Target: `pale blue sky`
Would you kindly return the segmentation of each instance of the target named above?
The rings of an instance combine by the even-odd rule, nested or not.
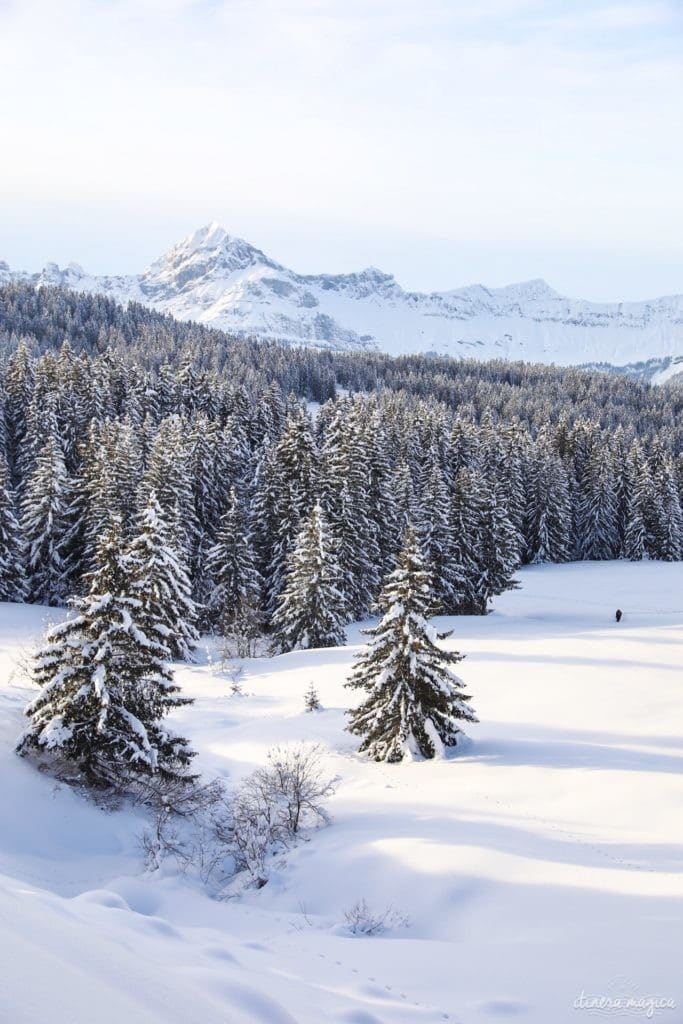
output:
[[[683,0],[149,0],[0,0],[0,124],[4,143],[0,171],[0,257],[16,268],[37,269],[46,261],[78,261],[93,272],[137,272],[177,239],[213,218],[298,271],[345,271],[373,264],[393,273],[406,288],[441,289],[479,281],[493,285],[540,276],[565,293],[598,300],[629,299],[683,291]]]

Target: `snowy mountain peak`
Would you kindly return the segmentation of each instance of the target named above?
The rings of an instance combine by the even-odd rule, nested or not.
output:
[[[426,353],[476,359],[504,358],[569,365],[598,364],[621,366],[651,362],[659,377],[683,362],[683,296],[671,296],[647,302],[600,304],[566,298],[539,278],[494,289],[480,284],[444,292],[421,293],[405,291],[392,275],[371,266],[355,273],[302,275],[283,266],[247,241],[230,234],[215,221],[197,229],[168,250],[140,276],[92,277],[74,262],[63,270],[51,263],[39,274],[16,274],[0,263],[0,283],[18,279],[38,285],[59,285],[80,291],[101,292],[122,303],[133,300],[186,320],[194,320],[241,335],[254,335],[287,343],[344,350],[365,349],[395,354]]]
[[[217,248],[227,238],[229,238],[228,232],[216,221],[213,221],[208,224],[198,229],[186,239],[187,246],[192,249],[209,248]]]
[[[174,294],[186,292],[199,284],[226,278],[238,271],[260,265],[280,270],[280,266],[245,240],[231,235],[217,222],[213,222],[197,230],[178,243],[150,266],[141,279],[141,286],[145,294],[156,299],[169,298]]]

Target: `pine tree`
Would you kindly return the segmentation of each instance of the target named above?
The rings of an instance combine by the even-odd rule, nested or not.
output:
[[[669,463],[668,469],[659,474],[659,479],[655,482],[659,507],[661,507],[661,518],[655,541],[653,557],[666,561],[679,561],[683,556],[683,513],[672,468]]]
[[[67,478],[63,453],[55,431],[51,430],[44,439],[42,448],[36,456],[32,471],[28,480],[21,507],[21,524],[26,544],[28,575],[29,599],[35,603],[54,605],[62,603],[65,598],[64,571],[64,547],[68,531],[67,506]]]
[[[456,550],[450,528],[451,510],[451,500],[442,473],[434,458],[421,495],[419,526],[416,527],[421,549],[433,575],[434,597],[439,610],[446,615],[454,613],[462,601],[465,588],[465,571],[459,561],[459,554]]]
[[[266,571],[266,579],[269,602],[269,610],[274,608],[283,586],[288,556],[292,550],[304,516],[308,514],[313,503],[317,456],[309,416],[299,404],[295,402],[291,406],[283,434],[274,451],[275,477],[275,498],[276,528],[272,560]]]
[[[91,575],[89,595],[71,601],[77,615],[50,630],[45,646],[36,653],[33,676],[42,690],[26,711],[31,725],[18,741],[17,750],[22,756],[35,751],[72,766],[83,780],[94,786],[123,787],[137,775],[159,775],[163,778],[188,778],[187,768],[193,755],[186,740],[170,733],[160,721],[172,709],[192,702],[180,695],[165,661],[169,653],[157,634],[147,630],[149,621],[138,598],[133,596],[129,562],[123,552],[120,524],[115,521],[98,548],[99,569]]]
[[[379,578],[376,568],[379,552],[377,524],[372,520],[369,498],[371,481],[367,448],[357,416],[357,408],[353,403],[345,402],[340,405],[329,403],[330,422],[325,432],[320,479],[321,504],[337,543],[337,554],[343,577],[341,585],[345,600],[348,618],[359,618],[368,612],[377,593]]]
[[[297,536],[293,550],[288,558],[284,586],[271,622],[274,634],[274,649],[284,652],[299,649],[336,646],[344,643],[343,619],[344,611],[344,598],[339,588],[340,574],[335,545],[331,537],[327,522],[318,503],[313,509]]]
[[[26,583],[23,540],[14,507],[14,498],[9,481],[9,469],[4,455],[0,454],[0,601],[21,602],[25,600],[28,590]]]
[[[583,559],[601,560],[615,558],[618,552],[619,540],[618,505],[615,476],[609,450],[597,445],[588,458],[583,476],[579,478],[580,492],[576,516],[576,528],[579,556]]]
[[[305,694],[304,698],[305,708],[306,712],[310,712],[322,710],[322,706],[316,689],[312,681]]]
[[[486,614],[492,598],[501,594],[508,590],[517,589],[519,585],[513,578],[514,571],[519,567],[522,539],[507,515],[504,485],[499,481],[493,481],[489,486],[480,531],[481,544],[477,584],[478,614]]]
[[[264,581],[264,604],[269,614],[274,610],[283,586],[287,560],[293,546],[303,518],[309,513],[314,501],[315,479],[317,468],[317,455],[309,416],[297,402],[290,400],[288,414],[283,434],[277,444],[265,450],[259,464],[251,515],[252,532],[257,559],[257,567]]]
[[[528,496],[524,527],[526,547],[525,553],[526,559],[531,564],[568,561],[570,554],[571,517],[568,483],[566,472],[559,458],[552,450],[544,437],[539,440],[530,461],[528,487]]]
[[[11,483],[15,486],[19,481],[19,465],[20,455],[27,428],[27,418],[34,380],[34,370],[26,344],[22,340],[10,358],[4,377],[4,413],[7,441],[7,452]]]
[[[486,609],[481,610],[480,579],[480,564],[482,557],[482,540],[484,509],[484,479],[478,470],[460,469],[455,479],[449,516],[450,552],[453,578],[457,583],[450,601],[443,608],[448,614],[484,614]]]
[[[195,512],[195,503],[190,472],[191,438],[188,424],[179,416],[173,415],[163,420],[153,441],[144,475],[139,488],[139,512],[147,505],[149,497],[152,492],[169,532],[167,540],[188,567],[194,559],[200,533]]]
[[[224,627],[231,622],[241,604],[258,605],[261,583],[260,577],[255,567],[253,553],[240,500],[233,486],[230,492],[227,506],[221,518],[215,543],[208,553],[206,570],[211,582],[207,599],[207,612],[209,620],[214,624],[221,623]]]
[[[190,660],[199,635],[195,627],[197,609],[192,599],[188,575],[179,555],[174,549],[169,538],[170,531],[152,490],[139,521],[139,530],[129,547],[132,578],[132,594],[141,601],[148,632],[159,632],[172,658]]]
[[[646,520],[653,496],[653,487],[649,468],[643,456],[640,446],[634,443],[627,456],[624,475],[624,492],[623,535],[622,556],[634,562],[643,559],[647,552],[647,535]]]
[[[384,614],[378,626],[367,631],[372,638],[369,647],[357,660],[347,686],[365,691],[367,696],[358,708],[350,712],[349,731],[362,738],[360,749],[376,760],[394,762],[417,757],[432,758],[455,746],[461,735],[459,721],[477,721],[462,682],[450,668],[463,659],[462,655],[440,649],[435,641],[444,639],[450,634],[437,634],[427,621],[433,601],[431,583],[414,531],[408,528],[397,568],[388,577],[378,602]]]

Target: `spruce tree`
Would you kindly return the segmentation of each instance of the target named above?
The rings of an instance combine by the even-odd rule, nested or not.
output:
[[[9,469],[4,455],[0,451],[0,601],[21,602],[26,599],[27,593],[23,538],[15,512],[14,496],[9,481]]]
[[[321,711],[322,707],[317,690],[313,682],[311,682],[304,696],[305,712]]]
[[[460,469],[455,479],[449,515],[449,521],[451,573],[454,583],[452,599],[443,607],[448,614],[482,614],[480,590],[480,564],[482,557],[482,540],[484,509],[484,478],[478,470]]]
[[[138,597],[133,596],[129,562],[123,551],[120,523],[116,520],[102,539],[98,551],[98,569],[91,575],[88,595],[71,601],[77,615],[52,629],[34,661],[34,679],[42,689],[26,710],[31,725],[18,741],[17,749],[20,754],[41,753],[73,768],[81,779],[94,786],[123,787],[137,775],[157,775],[168,779],[185,778],[192,753],[186,740],[169,732],[161,720],[172,709],[192,702],[180,695],[165,661],[169,652],[157,634],[148,630],[149,620]]]
[[[230,491],[227,506],[220,520],[215,543],[208,552],[206,569],[209,580],[207,603],[207,615],[212,624],[228,625],[234,618],[241,605],[258,606],[261,582],[254,563],[254,557],[241,503],[234,487]]]
[[[679,561],[683,556],[683,513],[677,487],[673,463],[670,457],[667,455],[662,457],[661,463],[655,462],[655,473],[653,481],[653,504],[650,511],[654,521],[650,549],[651,557],[666,561]]]
[[[433,460],[421,497],[420,521],[417,530],[421,549],[433,574],[434,595],[439,611],[445,614],[455,613],[462,601],[465,588],[465,570],[459,561],[460,553],[456,549],[450,527],[451,515],[451,498],[442,473],[437,463]]]
[[[504,486],[499,480],[489,483],[480,531],[481,545],[476,588],[478,605],[475,609],[478,614],[486,614],[492,598],[501,594],[508,590],[517,589],[519,585],[513,578],[513,574],[520,564],[521,537],[508,517],[505,496]]]
[[[349,618],[357,618],[367,614],[378,590],[379,580],[376,565],[379,556],[378,527],[372,518],[370,500],[371,477],[368,462],[368,452],[358,419],[356,404],[347,401],[338,405],[328,402],[325,408],[330,418],[323,445],[320,478],[321,505],[336,539],[339,564],[344,578],[341,584]]]
[[[314,500],[315,479],[317,467],[317,455],[309,416],[297,402],[290,400],[290,410],[282,437],[276,446],[273,455],[274,460],[275,532],[272,559],[264,571],[269,611],[274,608],[284,584],[288,556],[292,550],[303,519],[310,511]]]
[[[583,476],[579,478],[581,492],[576,511],[576,527],[579,557],[583,559],[602,560],[614,558],[618,554],[619,542],[618,501],[615,474],[609,449],[596,446],[588,458]]]
[[[292,549],[303,519],[309,513],[314,501],[315,484],[317,469],[317,453],[310,418],[304,409],[290,396],[288,414],[283,433],[277,444],[265,449],[259,461],[251,510],[251,523],[258,568],[263,580],[264,604],[269,614],[274,610],[283,587],[288,555]]]
[[[27,427],[27,416],[32,393],[34,377],[34,368],[25,341],[22,340],[10,358],[4,376],[4,414],[7,443],[7,454],[11,483],[15,486],[19,481],[19,461]]]
[[[271,622],[274,634],[274,649],[284,652],[299,649],[336,646],[344,643],[343,619],[344,615],[344,598],[339,588],[341,576],[335,546],[325,517],[318,503],[311,512],[297,536],[293,551],[288,556],[284,586]]]
[[[650,471],[639,445],[634,442],[626,460],[624,478],[624,500],[622,556],[632,561],[642,560],[647,554],[647,532],[646,521],[648,517],[648,510],[652,507],[654,495]]]
[[[36,456],[34,465],[26,487],[21,507],[21,525],[26,545],[29,598],[34,603],[57,605],[65,600],[65,581],[64,549],[68,530],[68,520],[67,516],[68,496],[67,478],[63,453],[56,433],[53,429],[43,440],[43,446]]]
[[[153,490],[140,516],[138,532],[130,544],[129,553],[132,577],[132,594],[141,601],[148,630],[160,634],[172,658],[190,660],[199,635],[195,627],[197,610],[191,595],[190,581],[180,555],[172,546],[169,527],[163,516]]]
[[[526,561],[532,564],[548,562],[566,562],[570,556],[571,514],[567,476],[561,461],[544,438],[538,441],[529,466],[528,495],[524,525]]]
[[[358,708],[350,712],[349,731],[363,739],[359,749],[378,761],[396,762],[408,758],[432,758],[455,746],[462,734],[459,721],[478,721],[468,702],[471,698],[464,691],[464,684],[450,668],[464,658],[459,653],[443,651],[436,641],[445,639],[449,634],[438,634],[426,621],[432,607],[432,585],[414,531],[408,528],[397,567],[388,577],[379,599],[383,617],[377,626],[367,631],[372,638],[369,647],[357,659],[347,686],[365,691],[367,697]]]

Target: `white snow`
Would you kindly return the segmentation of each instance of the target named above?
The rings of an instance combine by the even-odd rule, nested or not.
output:
[[[178,681],[198,702],[174,714],[172,725],[190,737],[203,771],[233,781],[264,762],[269,746],[301,739],[319,740],[326,752],[326,767],[342,781],[328,804],[334,822],[280,860],[267,887],[226,903],[209,899],[193,881],[169,869],[144,875],[137,838],[145,822],[141,811],[100,811],[12,754],[22,725],[21,709],[32,694],[18,666],[55,611],[3,604],[0,618],[0,1020],[18,1024],[162,1024],[286,1024],[411,1024],[422,1022],[581,1024],[592,998],[642,1000],[630,1016],[646,1019],[648,998],[666,1000],[653,1017],[675,1024],[683,1006],[683,780],[683,565],[642,562],[532,567],[518,573],[524,588],[504,595],[488,618],[439,619],[436,626],[455,630],[447,644],[469,655],[460,668],[482,724],[466,726],[471,740],[445,761],[379,765],[358,758],[355,739],[343,731],[345,706],[361,697],[342,688],[362,636],[352,626],[347,647],[244,662],[243,697],[230,697],[230,681],[207,662],[178,668]],[[410,923],[373,936],[351,935],[343,914],[362,899],[378,915],[391,905],[397,920]],[[313,681],[325,710],[307,715],[303,695]]]

